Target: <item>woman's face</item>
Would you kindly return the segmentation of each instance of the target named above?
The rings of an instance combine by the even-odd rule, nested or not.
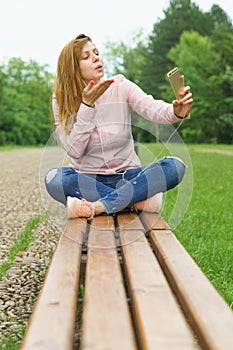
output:
[[[79,63],[81,75],[83,79],[87,84],[92,80],[96,83],[97,82],[103,77],[104,73],[104,71],[103,62],[99,55],[99,51],[98,50],[94,44],[90,42],[87,42],[84,46],[82,50],[80,59]]]

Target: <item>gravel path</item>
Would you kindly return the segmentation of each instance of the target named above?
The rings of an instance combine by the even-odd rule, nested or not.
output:
[[[51,217],[47,217],[48,212],[45,208],[43,199],[43,186],[40,182],[40,176],[41,162],[44,151],[42,148],[30,149],[20,149],[0,152],[1,169],[0,172],[0,193],[1,197],[0,206],[0,265],[7,261],[10,252],[20,234],[26,229],[28,221],[32,220],[33,218],[40,217],[38,226],[35,227],[32,241],[26,251],[20,251],[0,282],[0,349],[6,341],[9,336],[14,339],[20,344],[22,335],[21,329],[26,326],[43,280],[49,263],[61,231]],[[52,162],[57,163],[54,157]],[[42,168],[47,166],[42,164]]]

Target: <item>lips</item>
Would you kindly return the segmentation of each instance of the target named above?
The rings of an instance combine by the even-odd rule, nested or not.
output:
[[[102,70],[103,68],[103,66],[101,64],[99,65],[94,69],[98,70]]]

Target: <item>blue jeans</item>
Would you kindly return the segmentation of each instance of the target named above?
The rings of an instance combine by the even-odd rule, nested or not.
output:
[[[65,205],[67,196],[84,198],[88,201],[92,202],[100,200],[104,205],[108,214],[117,212],[133,204],[146,199],[160,192],[165,192],[175,187],[180,183],[184,176],[186,168],[185,164],[180,159],[173,157],[165,157],[160,160],[147,166],[126,170],[113,175],[89,174],[80,173],[69,167],[54,168],[49,170],[45,177],[45,185],[47,190],[51,197]]]

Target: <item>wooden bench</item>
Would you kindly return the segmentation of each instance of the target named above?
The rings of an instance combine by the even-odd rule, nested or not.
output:
[[[122,213],[115,216],[96,216],[91,223],[83,219],[74,219],[68,221],[64,232],[61,236],[52,260],[42,289],[30,320],[21,350],[63,350],[74,349],[74,337],[77,312],[82,314],[80,344],[77,348],[84,350],[130,350],[134,349],[161,350],[187,350],[192,349],[233,350],[233,314],[231,310],[180,243],[166,223],[159,215],[147,213]],[[80,286],[84,282],[84,299],[78,298]]]

